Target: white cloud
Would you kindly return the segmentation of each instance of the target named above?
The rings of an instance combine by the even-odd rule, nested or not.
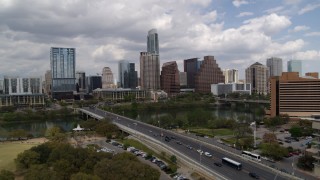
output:
[[[239,13],[236,17],[242,17],[247,16],[251,16],[255,13],[251,12],[243,12]]]
[[[303,25],[301,26],[295,26],[294,29],[288,31],[291,32],[296,32],[305,31],[310,29],[310,27]]]
[[[305,36],[320,36],[320,32],[309,32],[311,33],[306,33]]]
[[[234,6],[238,8],[239,7],[242,5],[248,4],[248,1],[244,0],[233,0],[233,2],[232,2]]]
[[[267,14],[278,13],[284,9],[286,7],[282,6],[278,6],[270,9],[268,9],[263,12],[266,12]]]
[[[303,0],[284,0],[284,3],[290,5],[294,5],[298,4]]]
[[[319,2],[318,4],[308,4],[297,13],[300,15],[304,14],[310,11],[312,11],[320,7],[320,6]]]
[[[264,16],[251,19],[244,21],[245,26],[242,26],[242,29],[248,31],[258,31],[263,32],[267,35],[272,35],[277,33],[281,31],[291,25],[291,22],[289,18],[285,16],[280,16],[276,14],[269,14],[271,15],[266,15]]]
[[[319,61],[320,59],[320,51],[313,50],[309,50],[307,51],[303,51],[295,53],[294,57],[296,58],[294,59],[307,60],[315,60]]]

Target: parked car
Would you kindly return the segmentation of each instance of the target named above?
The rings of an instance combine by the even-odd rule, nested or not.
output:
[[[186,147],[191,150],[193,149],[192,146],[188,145]]]
[[[213,164],[219,167],[222,167],[222,164],[218,162],[216,162]]]

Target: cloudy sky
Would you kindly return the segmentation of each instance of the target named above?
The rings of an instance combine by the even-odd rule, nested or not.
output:
[[[206,55],[214,55],[221,68],[239,68],[240,77],[244,77],[244,69],[256,61],[265,64],[266,58],[273,56],[283,58],[285,70],[288,59],[303,59],[304,71],[319,71],[320,67],[320,0],[163,0],[40,0],[0,0],[0,79],[5,75],[36,76],[43,76],[46,70],[50,69],[50,62],[49,57],[50,47],[76,47],[76,70],[83,70],[89,75],[94,75],[101,72],[103,67],[109,66],[117,77],[117,61],[125,59],[136,63],[136,67],[139,71],[139,52],[146,51],[146,38],[148,29],[157,28],[159,36],[161,64],[168,61],[178,61],[179,69],[183,71],[183,59],[195,57],[201,58]]]

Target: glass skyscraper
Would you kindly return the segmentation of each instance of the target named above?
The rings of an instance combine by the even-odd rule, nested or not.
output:
[[[72,99],[73,97],[73,90],[74,92],[76,88],[75,81],[75,63],[76,59],[75,54],[75,48],[69,48],[51,47],[50,54],[50,62],[52,77],[52,98],[57,99]]]
[[[158,56],[159,52],[159,47],[158,34],[156,29],[150,29],[152,30],[148,31],[147,42],[147,52],[155,54],[157,54]]]
[[[274,57],[272,57],[267,59],[266,64],[269,69],[269,77],[274,76],[281,76],[282,74],[282,59],[280,58]]]
[[[302,74],[302,64],[300,60],[289,60],[287,63],[287,71],[290,72],[299,72],[299,76],[303,75]]]

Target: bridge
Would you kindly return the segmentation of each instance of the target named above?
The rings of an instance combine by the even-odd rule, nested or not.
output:
[[[77,111],[87,118],[91,117],[95,119],[100,120],[107,117],[122,130],[127,132],[144,143],[149,144],[150,147],[160,151],[166,152],[169,155],[175,155],[178,159],[180,163],[182,162],[198,172],[202,174],[205,174],[210,177],[215,177],[218,179],[235,179],[240,180],[249,178],[249,172],[254,172],[259,175],[261,179],[301,179],[297,177],[270,167],[263,159],[263,163],[254,161],[241,156],[241,151],[237,151],[230,147],[224,146],[220,144],[213,139],[207,139],[186,134],[175,133],[175,132],[157,127],[116,114],[98,109],[92,108],[78,108]],[[242,170],[240,171],[235,170],[227,166],[217,167],[213,162],[221,162],[222,157],[228,157],[242,164]],[[209,157],[203,156],[196,151],[199,149],[213,154],[213,157]],[[169,142],[165,142],[165,136],[172,137],[176,139]],[[317,179],[308,175],[307,179]],[[191,151],[188,147],[192,146]],[[290,172],[291,168],[286,170]]]

